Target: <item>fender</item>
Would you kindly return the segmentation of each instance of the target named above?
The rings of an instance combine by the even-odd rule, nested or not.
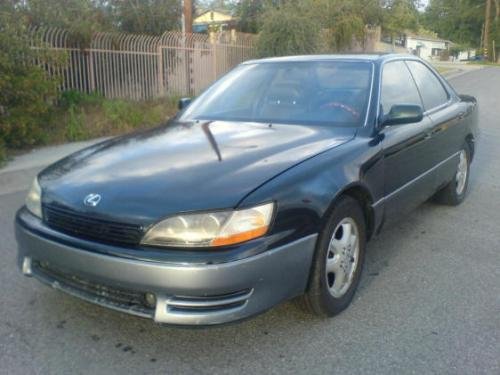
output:
[[[376,212],[370,204],[383,197],[384,181],[383,156],[380,142],[373,142],[372,138],[357,136],[354,139],[337,147],[317,155],[301,163],[270,180],[247,196],[239,205],[243,207],[257,204],[262,201],[271,199],[279,203],[278,213],[270,232],[277,241],[273,247],[320,231],[328,215],[329,210],[337,198],[342,194],[358,190],[366,193],[370,202],[368,210],[372,210],[372,230],[378,228],[382,221],[383,213],[383,207],[378,207]]]

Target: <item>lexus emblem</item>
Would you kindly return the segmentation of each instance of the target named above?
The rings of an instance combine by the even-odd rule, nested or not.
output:
[[[96,193],[91,193],[84,198],[84,204],[87,206],[94,207],[98,205],[101,200],[101,195],[100,195]]]

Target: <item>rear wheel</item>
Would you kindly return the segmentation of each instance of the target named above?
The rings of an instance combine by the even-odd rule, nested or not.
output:
[[[471,154],[469,145],[466,143],[460,151],[459,153],[459,157],[454,178],[441,190],[435,195],[435,201],[443,204],[455,206],[461,203],[465,199],[468,189],[470,166],[470,158]]]
[[[332,316],[341,312],[350,304],[360,280],[364,260],[366,240],[364,215],[360,206],[356,200],[348,196],[342,196],[335,205],[323,230],[319,237],[308,289],[304,296],[305,304],[313,313],[323,316]]]

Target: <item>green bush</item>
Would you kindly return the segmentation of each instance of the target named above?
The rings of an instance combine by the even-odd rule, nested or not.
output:
[[[58,104],[59,108],[68,109],[73,106],[92,105],[98,105],[104,100],[103,96],[97,93],[93,93],[89,94],[75,90],[68,90],[61,93],[59,97]]]
[[[84,124],[84,115],[81,109],[76,107],[75,105],[71,105],[67,111],[68,115],[68,119],[66,127],[66,139],[69,141],[77,141],[82,140],[88,138],[87,132],[85,131]]]
[[[4,3],[0,7],[0,137],[8,148],[20,148],[45,142],[48,128],[48,119],[57,95],[57,79],[50,78],[42,68],[31,63],[33,51],[29,47],[26,24],[22,17]]]
[[[0,89],[2,93],[0,100],[0,104],[3,108],[4,113],[0,116],[0,136],[10,148],[20,148],[37,144],[44,143],[49,125],[48,123],[50,114],[56,95],[55,85],[45,77],[45,73],[38,67],[25,67],[22,72],[18,72],[11,74],[2,74],[6,71],[0,68]]]
[[[102,103],[103,113],[107,119],[111,127],[115,129],[123,129],[130,126],[130,127],[135,128],[140,125],[143,120],[144,114],[137,110],[137,106],[132,105],[128,101],[117,99],[113,100],[107,100]]]
[[[313,18],[309,17],[307,12],[291,6],[285,7],[278,9],[270,8],[263,17],[262,27],[257,46],[260,57],[306,54],[316,53],[319,40],[319,28],[318,24]]]

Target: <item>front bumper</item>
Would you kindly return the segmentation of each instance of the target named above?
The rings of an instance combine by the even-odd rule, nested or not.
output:
[[[306,288],[317,235],[311,235],[283,246],[243,259],[222,264],[210,265],[142,261],[101,254],[78,248],[46,238],[24,226],[18,217],[16,224],[16,235],[18,243],[18,263],[24,274],[35,278],[55,288],[94,303],[134,315],[151,318],[157,322],[179,325],[211,325],[240,320],[262,312],[283,301],[302,294]]]

